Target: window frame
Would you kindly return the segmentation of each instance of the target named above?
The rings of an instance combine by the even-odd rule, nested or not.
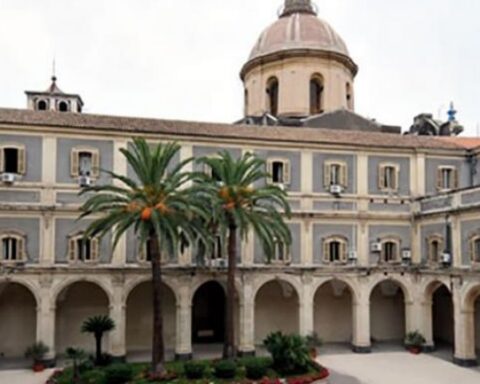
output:
[[[324,113],[325,85],[324,77],[318,73],[311,76],[309,83],[309,109],[310,115],[316,115]],[[314,105],[313,100],[313,96],[312,92],[314,87],[318,87],[314,90],[317,91],[316,98],[316,105]]]
[[[291,164],[288,158],[275,157],[271,157],[267,159],[266,166],[266,170],[268,174],[268,184],[279,185],[289,186],[291,183]],[[277,182],[273,181],[273,165],[278,162],[283,164],[283,170],[282,174],[283,182]]]
[[[290,264],[291,262],[291,254],[289,249],[286,244],[282,242],[275,238],[274,243],[274,254],[270,261],[271,264],[279,265],[283,265]],[[277,257],[280,253],[280,247],[283,248],[283,254],[284,256],[282,260],[281,258]]]
[[[97,180],[100,176],[100,161],[101,163],[100,154],[100,150],[97,148],[90,147],[76,146],[71,149],[70,156],[70,174],[72,178],[77,178],[81,176],[86,176],[80,174],[80,153],[90,153],[92,158],[91,171],[90,175],[87,175],[93,180]]]
[[[395,237],[391,236],[393,237],[386,237],[382,239],[381,239],[380,243],[381,245],[380,260],[382,264],[397,264],[401,263],[401,241],[399,238]],[[386,260],[386,248],[385,248],[387,243],[393,243],[395,246],[395,257],[391,260]]]
[[[346,236],[340,235],[333,235],[323,239],[322,244],[323,245],[322,258],[324,264],[337,265],[344,265],[348,263],[348,246],[349,242]],[[340,244],[339,255],[339,260],[332,260],[331,249],[331,244],[335,242]]]
[[[10,264],[23,263],[27,261],[28,257],[26,247],[26,234],[16,231],[5,231],[0,234],[0,262],[3,264]],[[16,257],[15,259],[7,259],[3,253],[3,242],[8,239],[12,239],[17,242]]]
[[[5,149],[13,149],[17,150],[17,172],[13,174],[18,176],[22,176],[26,175],[27,167],[26,148],[24,144],[14,143],[5,143],[0,145],[0,174],[7,173],[12,173],[10,172],[5,172]]]
[[[80,263],[89,264],[98,264],[100,260],[100,239],[97,237],[89,238],[90,244],[90,260],[82,260],[79,255],[77,243],[84,240],[84,236],[83,232],[80,232],[67,237],[67,257],[70,264]]]
[[[266,98],[266,108],[267,112],[273,116],[277,117],[279,112],[280,88],[280,84],[279,80],[277,76],[271,76],[266,83],[266,92],[265,90]],[[276,91],[275,98],[272,98],[272,90],[275,85]]]
[[[331,185],[339,185],[345,189],[349,188],[348,187],[348,166],[346,162],[341,160],[326,160],[324,163],[324,174],[323,176],[324,186],[327,190]],[[338,166],[340,172],[338,177],[339,179],[339,183],[332,183],[332,166]]]
[[[137,256],[137,261],[139,264],[146,265],[151,263],[151,260],[148,260],[148,238],[145,243],[141,243],[139,238],[137,238],[137,241],[139,245],[138,247]],[[163,265],[168,263],[168,256],[166,252],[161,252],[161,264]]]
[[[428,236],[426,240],[427,242],[427,261],[428,263],[433,265],[441,263],[441,258],[445,244],[443,235],[438,234],[433,234],[429,236]],[[436,257],[435,258],[433,254],[434,252],[433,245],[436,241],[438,244],[438,253]]]
[[[451,191],[457,189],[459,184],[458,172],[458,168],[456,166],[444,165],[440,165],[437,169],[437,178],[436,182],[437,186],[437,190],[441,192],[447,191]],[[451,171],[450,180],[450,185],[445,188],[443,171]]]
[[[380,191],[385,192],[397,192],[399,188],[399,182],[400,168],[399,164],[386,162],[384,162],[379,164],[378,169],[378,187]],[[387,168],[393,169],[394,175],[393,179],[394,185],[390,187],[386,185],[386,173]]]
[[[477,234],[472,235],[469,240],[469,248],[470,260],[473,265],[480,265],[480,247],[478,248],[476,247],[476,243],[480,241],[480,233],[475,233]]]

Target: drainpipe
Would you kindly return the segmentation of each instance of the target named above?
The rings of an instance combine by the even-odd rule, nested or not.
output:
[[[450,220],[450,216],[448,213],[445,218],[445,245],[444,256],[442,262],[445,268],[451,265],[453,260],[452,239],[452,229]],[[448,257],[446,256],[449,255]]]

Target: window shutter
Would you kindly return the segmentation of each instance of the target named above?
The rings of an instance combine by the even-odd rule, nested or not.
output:
[[[328,264],[329,263],[330,263],[329,245],[330,245],[329,241],[325,240],[323,242],[323,262]]]
[[[340,241],[340,259],[342,263],[346,263],[347,261],[347,243],[343,241]]]
[[[469,254],[471,262],[474,262],[475,260],[475,239],[474,237],[469,240]]]
[[[97,238],[93,238],[90,240],[90,244],[91,250],[90,248],[91,261],[97,261],[99,256],[99,239]]]
[[[327,190],[331,184],[331,164],[327,162],[325,162],[324,165],[324,185]]]
[[[340,177],[341,185],[345,188],[349,187],[348,186],[348,173],[347,166],[346,164],[342,164],[340,168]]]
[[[452,189],[455,189],[459,187],[459,183],[458,170],[459,169],[456,168],[452,169]]]
[[[22,237],[18,237],[17,240],[17,252],[16,259],[19,261],[25,261],[26,259],[25,243],[25,239]]]
[[[393,184],[394,182],[393,188],[394,190],[398,190],[399,184],[399,180],[400,168],[398,166],[394,166],[396,167],[393,167],[394,173]]]
[[[2,148],[4,147],[0,148],[0,172],[4,173],[4,148]]]
[[[381,189],[385,189],[385,166],[381,165],[378,168],[378,188]]]
[[[282,164],[284,164],[283,169],[283,180],[284,184],[289,185],[290,185],[291,181],[291,168],[290,161],[286,161]]]
[[[25,175],[26,171],[26,153],[25,148],[21,147],[19,147],[17,151],[17,157],[18,155],[17,162],[17,166],[18,174],[23,175]]]
[[[92,176],[96,178],[98,178],[100,174],[100,155],[98,151],[96,150],[94,151],[92,151]]]
[[[442,190],[444,188],[443,183],[443,168],[439,167],[438,169],[437,167],[437,188],[438,190]]]
[[[79,151],[76,149],[72,149],[70,158],[71,172],[70,172],[72,177],[78,177],[79,175]]]
[[[68,241],[68,258],[70,262],[76,261],[77,259],[76,240],[75,238],[70,238]]]
[[[268,174],[267,179],[269,183],[272,183],[273,177],[272,179],[273,169],[273,162],[271,160],[267,160],[266,166],[266,170],[267,174]]]

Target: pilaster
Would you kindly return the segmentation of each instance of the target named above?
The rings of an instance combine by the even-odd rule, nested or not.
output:
[[[313,280],[311,276],[306,276],[304,275],[302,279],[302,291],[300,292],[299,305],[300,334],[303,336],[307,336],[312,334],[314,330],[314,316],[313,293]]]
[[[116,359],[123,360],[126,356],[126,300],[124,290],[124,286],[125,286],[123,277],[113,277],[113,287],[112,302],[110,303],[109,312],[110,317],[115,321],[115,328],[109,334],[109,353]]]
[[[176,325],[176,335],[175,356],[177,360],[187,360],[192,358],[192,337],[191,332],[192,310],[192,304],[190,296],[190,289],[189,284],[185,281],[180,287],[177,293]]]
[[[352,348],[355,353],[369,353],[371,350],[370,323],[370,301],[367,293],[362,291],[367,291],[366,282],[362,282],[366,286],[362,288],[361,292],[358,292],[358,297],[355,298],[353,304],[353,333]]]
[[[254,306],[255,308],[253,293],[253,288],[250,281],[244,281],[241,294],[242,298],[240,301],[240,319],[239,323],[240,327],[239,338],[239,353],[242,355],[250,355],[255,353],[254,336]]]
[[[42,342],[49,347],[49,351],[45,357],[45,360],[53,365],[56,356],[55,345],[55,305],[52,301],[51,294],[51,286],[52,280],[51,276],[46,275],[41,277],[40,284],[40,294],[38,295],[40,301],[37,305],[36,337],[37,342]]]

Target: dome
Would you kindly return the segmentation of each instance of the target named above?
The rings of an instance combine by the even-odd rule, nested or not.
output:
[[[254,47],[249,57],[249,61],[274,53],[285,51],[302,49],[326,51],[348,56],[350,55],[344,41],[327,22],[320,19],[316,16],[314,12],[284,12],[280,18],[263,32]]]

